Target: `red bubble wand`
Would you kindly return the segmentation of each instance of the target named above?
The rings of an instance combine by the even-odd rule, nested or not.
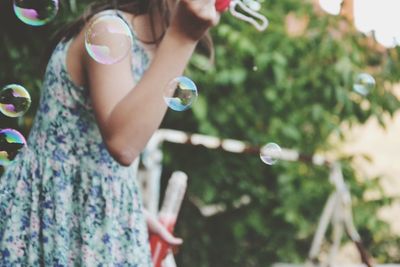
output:
[[[182,172],[174,172],[168,183],[162,207],[159,213],[159,219],[162,224],[166,227],[169,232],[173,233],[173,232],[187,186],[187,175]],[[170,250],[170,246],[157,235],[154,234],[150,236],[150,241],[152,256],[152,260],[155,267],[162,267],[162,263],[165,258]]]
[[[215,6],[217,11],[222,12],[226,12],[229,8],[229,12],[235,17],[239,19],[247,22],[253,25],[256,29],[260,31],[264,31],[268,26],[269,22],[267,18],[258,12],[261,7],[260,3],[256,0],[216,0]]]

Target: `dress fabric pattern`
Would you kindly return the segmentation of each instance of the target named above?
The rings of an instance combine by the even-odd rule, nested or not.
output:
[[[136,179],[138,161],[128,167],[120,166],[108,153],[95,120],[88,89],[74,84],[71,80],[66,67],[66,55],[71,41],[58,43],[51,57],[46,71],[40,103],[33,127],[29,135],[27,147],[22,149],[0,178],[0,267],[50,266],[125,267],[152,267],[148,238],[147,228],[143,214],[141,198]],[[141,77],[149,64],[149,55],[134,33],[132,51],[132,72],[136,83]]]

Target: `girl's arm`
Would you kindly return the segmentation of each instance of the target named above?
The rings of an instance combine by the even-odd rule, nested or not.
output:
[[[104,140],[111,155],[121,164],[126,166],[130,165],[141,152],[151,136],[159,126],[165,114],[167,107],[163,100],[163,90],[169,81],[182,74],[195,48],[197,42],[211,26],[215,25],[219,18],[214,6],[215,0],[180,0],[175,10],[171,24],[159,46],[150,66],[136,86],[135,87],[131,71],[130,58],[126,57],[123,61],[113,65],[104,65],[96,63],[86,52],[84,57],[85,69],[88,79],[91,96],[97,120]],[[131,55],[134,59],[135,55]]]

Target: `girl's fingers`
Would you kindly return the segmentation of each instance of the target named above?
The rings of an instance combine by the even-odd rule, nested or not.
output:
[[[215,0],[180,0],[177,5],[170,25],[171,32],[174,32],[182,37],[183,39],[188,38],[189,40],[198,41],[207,31],[210,27],[215,26],[219,19],[219,15],[215,7]]]
[[[216,17],[215,15],[212,22],[212,26],[216,26],[219,22],[220,19],[220,15],[217,11]]]
[[[198,4],[202,6],[210,4],[213,5],[215,5],[216,0],[181,0],[184,1],[189,1],[195,4]]]
[[[208,26],[214,26],[218,23],[220,16],[218,12],[216,11],[214,6],[210,7],[205,6],[205,7],[202,8],[200,13],[199,14],[199,15],[203,20],[208,22]]]
[[[203,11],[207,11],[208,15],[213,14],[216,12],[215,8],[215,4],[216,0],[182,0],[185,1],[190,1],[186,3],[189,7],[194,13],[203,13]]]
[[[169,244],[170,245],[174,246],[181,245],[183,242],[183,240],[179,238],[174,237],[169,231],[167,231],[165,227],[162,227],[159,232],[158,234],[162,240]]]
[[[148,212],[148,211],[144,210],[144,215],[145,215],[148,227],[150,233],[158,235],[161,239],[170,245],[174,246],[183,244],[183,240],[179,238],[174,237],[165,227],[166,226],[162,225],[156,217]]]
[[[197,16],[207,23],[209,27],[214,26],[216,25],[219,20],[219,14],[216,10],[215,5],[215,0],[206,0],[204,4],[198,7],[198,9]],[[195,1],[199,1],[197,0],[192,0]]]

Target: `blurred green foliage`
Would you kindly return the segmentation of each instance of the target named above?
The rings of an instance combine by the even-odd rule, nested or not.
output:
[[[200,94],[197,102],[190,111],[182,113],[169,111],[162,127],[171,128],[229,138],[246,140],[257,146],[271,141],[310,154],[335,150],[338,141],[343,139],[342,124],[365,123],[369,118],[376,117],[384,127],[383,115],[392,115],[399,107],[399,102],[390,90],[392,83],[398,82],[399,50],[380,50],[355,30],[351,23],[344,18],[322,14],[308,1],[282,0],[263,2],[262,12],[268,16],[271,26],[262,34],[249,25],[232,17],[227,13],[223,15],[221,24],[211,31],[215,42],[216,64],[207,70],[207,60],[200,55],[194,56],[186,74],[198,84]],[[176,232],[186,240],[177,257],[180,266],[209,267],[233,266],[244,267],[267,266],[274,262],[303,262],[306,257],[317,222],[325,201],[332,188],[328,181],[328,169],[300,163],[283,162],[273,167],[263,165],[256,155],[238,155],[220,151],[182,145],[165,144],[163,184],[173,170],[184,170],[190,177],[189,190]],[[63,2],[59,16],[48,26],[37,28],[24,25],[14,17],[10,0],[0,2],[0,86],[10,83],[21,83],[30,90],[34,105],[26,116],[17,120],[0,117],[0,127],[19,128],[24,134],[28,134],[38,102],[43,72],[39,66],[45,49],[53,32],[67,21],[75,18],[89,1]],[[345,178],[353,194],[355,221],[368,249],[378,262],[400,262],[400,238],[393,235],[388,225],[376,217],[379,208],[392,202],[391,198],[385,197],[379,185],[379,178],[367,181],[357,176],[351,165],[354,155],[339,155],[345,168]],[[371,73],[377,80],[377,88],[364,99],[351,91],[355,75],[364,71]],[[193,199],[199,199],[206,204],[219,203],[226,205],[228,211],[208,218],[203,217],[193,203]],[[288,20],[294,16],[296,25],[305,22],[305,27],[296,34],[287,30]],[[376,200],[364,200],[365,192],[371,190],[382,192]],[[237,200],[246,195],[251,201],[247,206],[235,208]],[[71,11],[76,4],[78,11]]]

